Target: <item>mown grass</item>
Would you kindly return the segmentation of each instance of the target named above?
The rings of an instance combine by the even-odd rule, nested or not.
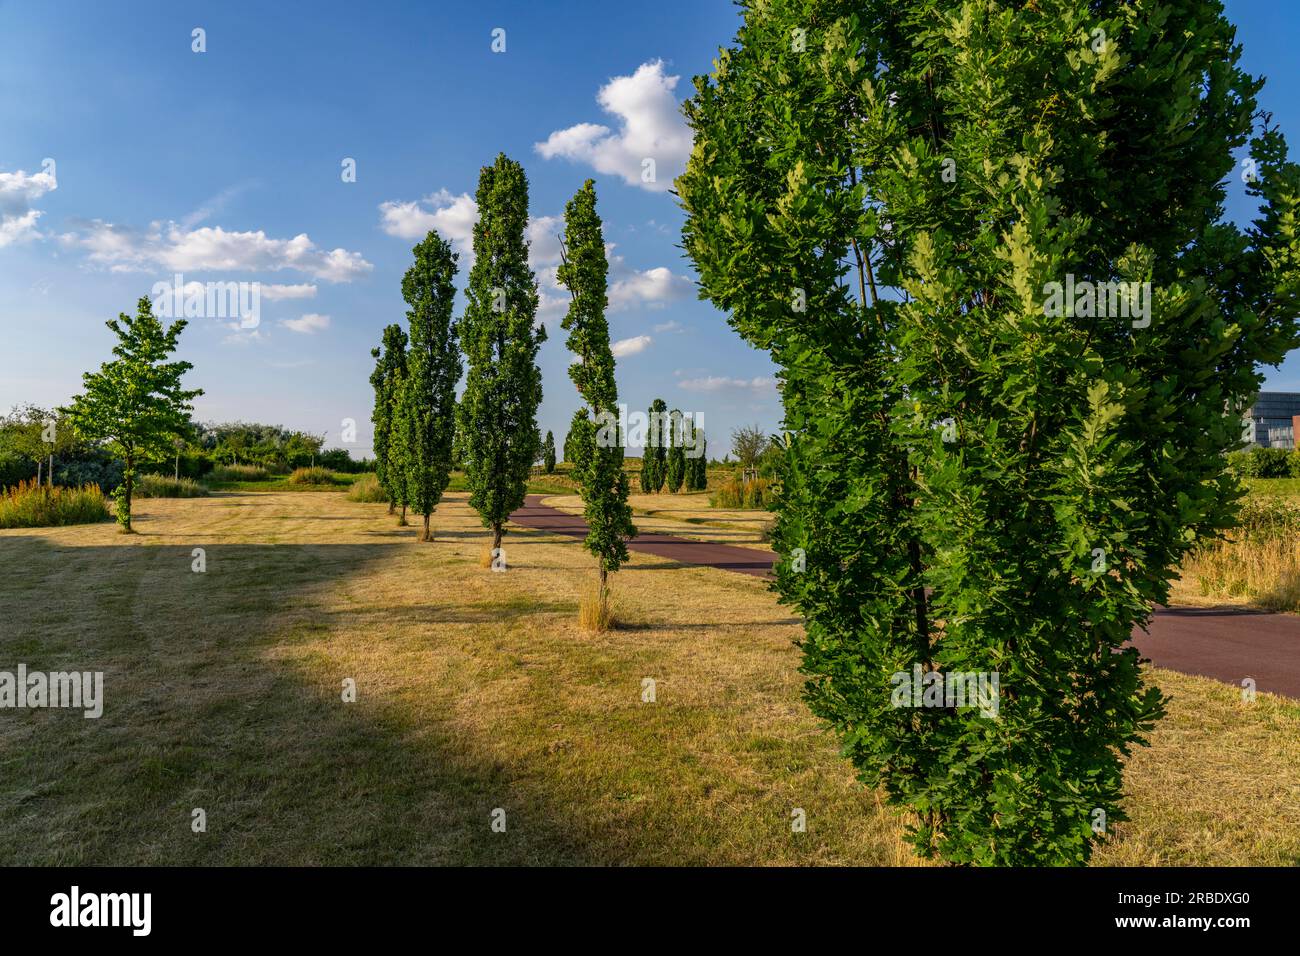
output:
[[[25,572],[0,577],[0,604],[12,612],[0,639],[0,660],[43,670],[104,670],[106,711],[99,721],[60,711],[9,712],[0,726],[0,864],[911,864],[897,816],[861,785],[800,699],[799,624],[758,579],[637,554],[612,580],[619,621],[613,632],[588,634],[578,620],[579,603],[596,579],[591,557],[572,538],[515,528],[506,537],[507,573],[476,567],[487,536],[459,493],[449,496],[434,515],[436,542],[416,543],[417,528],[397,529],[383,504],[350,503],[344,496],[270,493],[140,502],[134,537],[120,537],[111,525],[0,532],[0,562]],[[1152,679],[1173,697],[1169,717],[1129,762],[1129,814],[1095,862],[1133,864],[1293,864],[1300,859],[1300,707],[1265,694],[1246,706],[1235,687],[1156,670]],[[207,811],[208,832],[190,831],[195,807]],[[191,571],[194,547],[206,548],[206,573]],[[793,809],[807,813],[807,833],[791,832]],[[489,828],[496,808],[506,810],[506,833]],[[355,680],[357,702],[342,702],[343,680]]]
[[[79,487],[56,486],[52,488],[28,481],[0,492],[0,529],[32,528],[84,524],[105,521],[110,517],[108,503],[98,486],[92,484]]]

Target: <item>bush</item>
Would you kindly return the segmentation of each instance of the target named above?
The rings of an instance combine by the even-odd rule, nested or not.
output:
[[[39,487],[30,481],[25,481],[0,496],[0,529],[56,526],[91,523],[107,520],[110,516],[107,500],[98,486],[88,485],[77,487]]]
[[[1280,448],[1271,448],[1257,447],[1248,450],[1230,453],[1226,456],[1228,470],[1238,478],[1276,478],[1292,476],[1300,477],[1300,454]]]
[[[213,482],[233,482],[266,480],[271,476],[267,468],[258,465],[234,464],[234,465],[218,465],[207,475],[207,480]]]
[[[367,474],[356,480],[349,489],[347,496],[350,501],[377,503],[386,503],[388,498],[378,481],[377,476],[373,474]]]
[[[296,468],[287,480],[292,484],[315,485],[325,485],[338,484],[338,480],[332,472],[324,467],[314,467]]]
[[[190,478],[184,477],[177,479],[169,475],[151,474],[143,474],[136,479],[133,489],[135,495],[142,498],[187,498],[207,496],[210,492],[205,486]]]
[[[16,486],[20,483],[34,478],[37,471],[35,463],[24,457],[7,453],[0,453],[0,490]]]
[[[742,483],[739,478],[732,477],[710,495],[710,506],[718,508],[749,509],[761,510],[770,508],[775,498],[775,490],[773,482],[766,478],[759,478]]]

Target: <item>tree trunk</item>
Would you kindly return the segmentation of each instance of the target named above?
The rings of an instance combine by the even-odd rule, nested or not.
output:
[[[42,479],[43,459],[37,457],[38,473],[36,477],[36,484],[38,488],[43,483]]]
[[[134,472],[133,456],[128,456],[126,460],[126,469],[124,477],[125,490],[123,500],[124,516],[126,521],[122,522],[123,533],[133,533],[131,522],[131,508]]]
[[[601,594],[604,594],[607,588],[608,571],[602,564],[600,571],[600,585],[599,585]]]
[[[176,457],[175,472],[175,480],[179,483],[179,460],[180,454],[178,450]]]
[[[409,522],[407,520],[407,506],[404,502],[402,506],[398,525],[402,527],[408,526]]]
[[[427,542],[433,541],[433,537],[430,526],[430,514],[425,514],[423,517],[423,534],[421,540]]]
[[[396,513],[396,505],[394,501],[390,499],[389,504],[388,514],[392,515]]]
[[[52,488],[53,455],[52,453],[51,453],[47,470],[47,486]]]
[[[501,544],[503,533],[501,526],[493,526],[493,539],[492,548],[494,552],[498,550]]]

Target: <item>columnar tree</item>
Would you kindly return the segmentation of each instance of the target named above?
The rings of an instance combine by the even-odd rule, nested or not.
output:
[[[407,483],[412,508],[424,518],[421,540],[431,541],[430,518],[449,482],[455,433],[455,387],[462,371],[453,312],[457,255],[437,233],[432,230],[413,250],[415,264],[404,274],[401,291],[409,307],[407,313],[410,332],[406,377],[400,399],[407,451]]]
[[[667,439],[671,442],[667,454],[665,478],[668,491],[675,494],[681,490],[686,476],[686,461],[684,443],[685,438],[683,418],[679,410],[675,409],[670,413]]]
[[[568,288],[572,299],[561,326],[570,333],[566,345],[576,358],[569,368],[570,376],[595,419],[588,420],[585,409],[574,419],[575,451],[578,462],[576,470],[584,503],[584,514],[589,530],[585,545],[599,562],[601,597],[605,594],[608,572],[615,571],[628,559],[626,539],[636,534],[628,504],[629,482],[623,467],[623,439],[617,424],[617,385],[606,317],[608,265],[593,181],[589,179],[566,205],[563,261],[558,271],[558,280]]]
[[[691,447],[695,450],[696,457],[687,457],[687,491],[702,491],[707,489],[707,440],[703,430],[693,425],[693,443]]]
[[[807,701],[838,731],[863,780],[916,812],[916,847],[961,863],[1083,863],[1103,826],[1121,819],[1122,762],[1163,712],[1160,691],[1146,683],[1129,635],[1167,597],[1186,550],[1231,523],[1235,493],[1221,454],[1240,443],[1239,405],[1258,387],[1257,363],[1276,364],[1297,342],[1300,173],[1254,100],[1262,84],[1238,68],[1240,50],[1216,0],[1099,4],[1086,0],[938,4],[930,0],[779,0],[747,5],[737,42],[685,106],[695,145],[678,189],[688,214],[683,236],[707,297],[779,365],[788,446],[775,536],[780,594],[806,618]],[[1254,129],[1244,175],[1264,210],[1245,230],[1224,219],[1225,184]],[[957,672],[985,678],[976,706],[950,682]]]
[[[648,411],[648,424],[641,476],[641,488],[644,493],[658,493],[666,482],[667,438],[667,405],[662,399],[655,398]]]
[[[543,461],[546,474],[553,474],[556,467],[556,449],[553,434],[549,429],[546,434],[543,446]]]
[[[492,549],[499,549],[505,524],[510,514],[523,504],[530,472],[541,443],[535,414],[542,397],[541,375],[535,361],[539,346],[545,339],[545,329],[535,324],[538,297],[537,285],[527,260],[528,183],[521,165],[500,154],[492,166],[482,167],[476,197],[480,217],[473,230],[474,263],[470,272],[467,293],[468,304],[461,324],[461,343],[469,362],[466,385],[457,414],[463,433],[470,504],[479,514],[483,525],[492,531]]]
[[[75,397],[64,411],[79,434],[92,441],[106,441],[110,451],[124,460],[123,482],[114,493],[117,519],[123,533],[132,533],[131,510],[136,463],[143,459],[155,459],[168,455],[174,440],[188,433],[192,399],[203,394],[202,389],[183,389],[180,378],[193,367],[189,362],[169,360],[187,323],[179,319],[166,328],[154,315],[149,297],[141,297],[134,317],[124,313],[106,323],[118,338],[111,361],[102,364],[99,371],[83,374],[84,393]]]
[[[405,375],[407,335],[400,325],[392,324],[383,329],[381,348],[372,349],[371,354],[376,360],[376,366],[370,377],[375,398],[373,410],[375,468],[378,481],[388,497],[390,514],[395,513],[402,486],[402,473],[400,467],[393,468],[393,452],[395,448],[393,432],[400,384]]]

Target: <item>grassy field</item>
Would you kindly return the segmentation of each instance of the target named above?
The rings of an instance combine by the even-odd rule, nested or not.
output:
[[[640,533],[672,534],[679,537],[734,545],[770,551],[770,545],[764,541],[764,529],[774,521],[774,514],[761,510],[732,510],[710,507],[707,492],[675,494],[631,494],[628,499],[634,514],[634,523]],[[542,503],[573,514],[582,514],[584,505],[579,494],[556,494],[544,499]]]
[[[590,558],[572,539],[516,528],[506,537],[507,573],[477,567],[487,536],[458,493],[435,514],[436,542],[417,544],[415,528],[396,528],[384,505],[351,502],[334,494],[246,493],[138,502],[136,537],[120,537],[112,524],[0,532],[0,604],[9,613],[0,640],[0,669],[105,671],[105,710],[99,721],[64,711],[0,711],[0,862],[34,864],[671,864],[910,864],[897,817],[859,784],[799,698],[798,624],[758,579],[637,554],[614,584],[624,628],[597,638],[576,627],[577,597],[593,578]],[[1169,717],[1129,765],[1129,821],[1095,857],[1098,864],[1295,864],[1300,861],[1300,706],[1265,694],[1247,706],[1233,687],[1156,670],[1155,679],[1174,699]],[[792,809],[807,811],[807,833],[791,833]],[[191,833],[191,810],[206,810],[207,833]],[[190,570],[196,546],[206,549],[206,573]],[[490,830],[495,808],[506,811],[506,833]],[[357,702],[340,700],[346,678],[356,680]],[[644,678],[655,680],[655,702],[642,702]]]

